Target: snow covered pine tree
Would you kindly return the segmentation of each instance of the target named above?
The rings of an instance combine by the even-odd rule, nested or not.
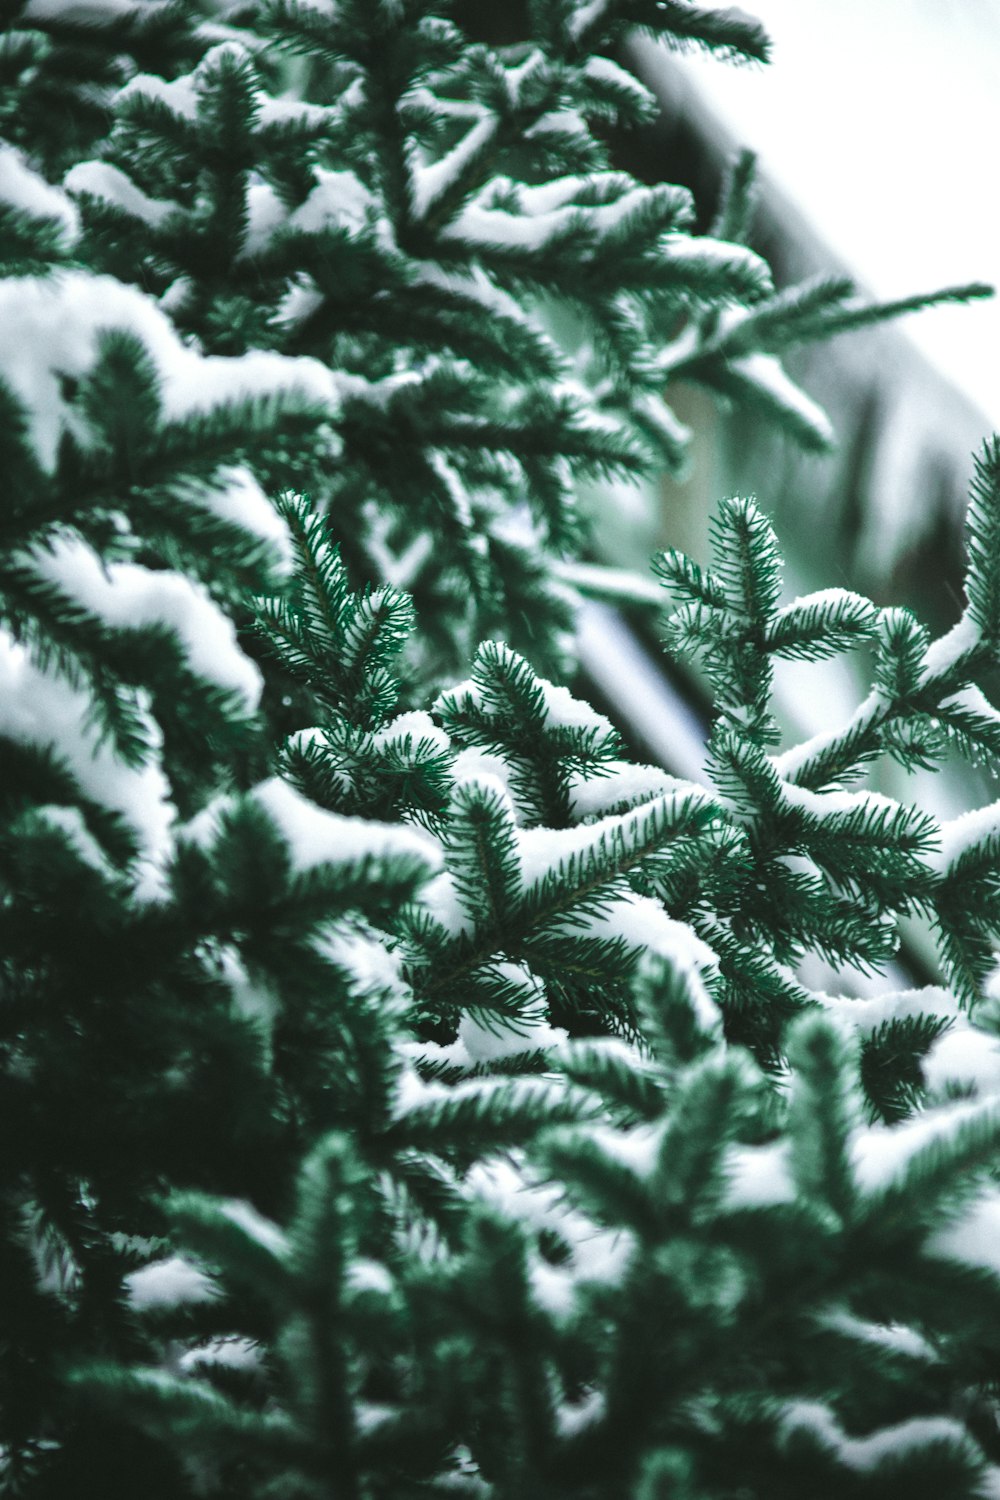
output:
[[[673,0],[532,0],[521,40],[492,47],[436,0],[204,4],[118,0],[6,0],[0,49],[0,328],[0,800],[0,1055],[4,1095],[0,1208],[0,1492],[33,1500],[277,1496],[396,1500],[425,1495],[583,1500],[1000,1495],[997,1423],[1000,1020],[989,996],[1000,848],[995,806],[950,826],[852,786],[878,755],[929,765],[949,746],[997,764],[999,719],[975,681],[1000,655],[1000,448],[985,449],[969,516],[968,608],[953,633],[930,645],[914,618],[837,590],[781,606],[776,540],[753,504],[723,506],[710,572],[678,554],[663,559],[671,649],[702,653],[720,708],[705,786],[627,763],[613,726],[552,681],[571,654],[577,475],[680,463],[685,439],[662,394],[676,374],[752,404],[807,444],[829,440],[823,417],[783,375],[774,351],[934,299],[867,309],[837,280],[774,293],[765,264],[744,247],[751,173],[741,161],[711,237],[693,236],[686,192],[641,185],[609,166],[603,123],[644,119],[651,101],[612,56],[628,26],[744,58],[767,53],[755,22]],[[817,658],[867,642],[875,655],[873,690],[848,724],[781,752],[768,705],[772,657]],[[905,913],[933,913],[948,987],[858,1003],[811,993],[794,975],[803,955],[880,967]]]

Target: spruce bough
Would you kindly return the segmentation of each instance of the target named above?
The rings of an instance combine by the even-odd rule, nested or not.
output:
[[[733,1500],[743,1496],[980,1497],[997,1491],[999,1016],[992,981],[1000,843],[996,805],[946,824],[862,785],[880,756],[925,769],[951,753],[996,766],[1000,719],[981,689],[1000,657],[1000,446],[983,449],[969,513],[966,606],[958,626],[932,643],[914,617],[837,588],[783,604],[777,539],[753,501],[721,505],[708,568],[677,552],[660,559],[667,650],[697,657],[717,699],[703,785],[629,762],[613,725],[557,682],[572,653],[573,563],[586,543],[577,479],[680,464],[686,439],[662,395],[681,376],[755,408],[808,447],[829,441],[824,418],[777,364],[785,348],[935,300],[866,307],[837,279],[775,292],[765,263],[747,249],[751,163],[737,163],[710,237],[694,235],[686,192],[637,184],[609,162],[604,126],[646,119],[651,100],[611,56],[629,26],[748,60],[767,55],[763,30],[738,13],[632,0],[534,0],[520,41],[492,48],[464,27],[463,7],[413,0],[217,5],[29,4],[3,10],[0,534],[0,1053],[5,1105],[0,1233],[0,1486],[8,1495],[385,1497]],[[817,660],[861,646],[871,655],[872,689],[850,718],[801,746],[782,747],[771,704],[775,660]],[[812,992],[797,976],[804,958],[883,970],[911,914],[933,921],[944,984],[863,1001]]]

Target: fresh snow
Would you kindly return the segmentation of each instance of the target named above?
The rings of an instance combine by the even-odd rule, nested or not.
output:
[[[321,126],[335,118],[339,111],[339,106],[322,105],[287,96],[257,95],[257,122],[260,127],[286,124],[290,122],[304,122],[310,126]]]
[[[974,1089],[980,1098],[997,1098],[1000,1094],[1000,1039],[969,1025],[964,1019],[939,1038],[923,1059],[921,1065],[926,1086],[934,1093],[943,1091],[948,1084]]]
[[[117,94],[117,103],[133,98],[149,99],[162,103],[175,114],[191,121],[197,120],[199,98],[193,76],[187,75],[170,82],[157,75],[143,73],[131,78]]]
[[[452,937],[471,935],[473,923],[459,900],[452,875],[442,871],[423,886],[419,896],[420,907]]]
[[[657,952],[686,976],[689,996],[700,1025],[706,1032],[714,1033],[720,1025],[720,1015],[705,986],[702,972],[716,968],[716,956],[688,925],[671,919],[656,900],[631,892],[615,894],[601,914],[588,914],[582,928],[589,935],[621,939],[640,952]],[[604,841],[612,840],[627,849],[630,834],[656,806],[676,806],[694,794],[698,800],[710,801],[705,790],[679,780],[664,794],[622,814],[611,814],[594,823],[562,830],[530,829],[518,833],[518,848],[524,885],[532,888],[568,860],[581,857]],[[581,923],[570,914],[564,922],[567,931],[581,930]]]
[[[485,316],[497,314],[524,327],[530,327],[539,340],[548,343],[555,354],[555,347],[542,328],[516,299],[493,282],[482,268],[477,266],[447,267],[434,262],[418,262],[413,278],[414,284],[431,286],[472,300],[479,304]]]
[[[427,166],[415,161],[411,164],[411,177],[413,206],[416,219],[424,220],[439,201],[451,188],[471,161],[485,149],[497,135],[500,123],[494,114],[486,113],[471,127],[457,144],[441,159]]]
[[[821,1402],[788,1402],[784,1410],[782,1425],[787,1436],[800,1429],[810,1431],[848,1467],[861,1472],[870,1471],[888,1458],[943,1443],[953,1444],[980,1458],[965,1425],[954,1418],[939,1416],[913,1418],[859,1438],[848,1437],[830,1409]]]
[[[877,689],[873,689],[844,724],[837,728],[821,730],[802,742],[771,758],[772,764],[782,781],[789,782],[814,758],[841,740],[848,731],[877,719],[882,707],[881,699]],[[783,666],[790,666],[794,663],[785,662]]]
[[[334,170],[318,167],[314,169],[315,184],[306,198],[296,209],[290,211],[270,184],[256,174],[247,192],[248,223],[243,249],[244,254],[251,255],[264,252],[279,229],[285,228],[311,233],[330,228],[344,229],[356,234],[375,224],[383,240],[391,233],[387,222],[378,213],[378,202],[351,170]],[[305,314],[302,305],[290,304],[283,309],[285,318],[290,321]],[[312,300],[321,300],[318,293],[310,293]]]
[[[654,97],[646,87],[631,73],[607,57],[600,55],[592,55],[585,60],[584,72],[588,81],[607,85],[623,93],[645,101],[653,101]]]
[[[164,624],[176,638],[196,675],[220,687],[237,692],[248,710],[256,709],[263,685],[260,670],[240,649],[232,621],[211,598],[203,585],[179,573],[148,569],[132,563],[106,563],[81,539],[62,535],[24,557],[37,575],[50,581],[112,628],[123,629]]]
[[[758,352],[729,362],[735,371],[767,394],[783,409],[796,415],[827,444],[834,445],[835,435],[831,422],[822,408],[799,388],[784,370],[777,356]],[[704,242],[700,240],[696,242],[700,249]]]
[[[596,179],[563,178],[537,187],[515,189],[522,211],[514,212],[486,205],[494,201],[498,183],[492,183],[486,195],[469,203],[442,233],[444,238],[454,238],[484,247],[516,248],[541,252],[554,240],[584,224],[601,239],[620,225],[632,214],[638,216],[648,209],[654,190],[641,185],[627,189],[611,202],[579,204],[569,201],[584,183],[592,184]],[[679,252],[669,236],[663,236],[661,250],[664,255],[671,256]],[[759,265],[759,259],[737,247],[725,246],[733,255],[732,259],[751,258]],[[690,247],[691,241],[684,235],[683,244]],[[698,240],[698,248],[709,242]],[[705,255],[716,257],[710,248]]]
[[[521,50],[516,58],[508,56],[504,61],[504,80],[510,99],[519,105],[524,101],[524,89],[546,78],[550,65],[543,51],[536,45],[530,45]]]
[[[537,685],[543,698],[545,723],[553,727],[579,730],[600,735],[610,735],[613,729],[607,718],[596,711],[583,699],[575,697],[566,687],[554,685],[546,679],[538,678]]]
[[[219,964],[223,978],[230,990],[236,1012],[242,1017],[259,1025],[269,1037],[271,1028],[280,1008],[279,998],[275,991],[261,981],[251,979],[238,953],[232,948],[225,948],[219,956]]]
[[[446,1045],[432,1042],[409,1042],[402,1044],[402,1053],[415,1064],[429,1064],[471,1071],[488,1062],[560,1046],[567,1041],[568,1035],[564,1029],[551,1027],[541,1011],[519,1022],[517,1032],[501,1026],[503,1018],[491,1016],[489,1027],[470,1012],[462,1018],[456,1040]]]
[[[622,814],[611,814],[594,823],[562,830],[540,828],[524,831],[518,839],[523,880],[527,886],[541,881],[545,876],[556,871],[563,862],[597,848],[602,841],[620,840],[623,849],[628,847],[630,836],[640,828],[647,817],[656,811],[674,811],[690,800],[691,804],[715,805],[715,800],[704,788],[679,779],[664,793]]]
[[[608,10],[609,6],[609,0],[586,0],[586,3],[577,6],[570,22],[570,30],[574,40],[579,39],[587,29],[598,23]]]
[[[185,1351],[178,1360],[178,1367],[184,1374],[197,1374],[206,1367],[212,1367],[244,1371],[254,1371],[262,1366],[262,1354],[260,1345],[250,1339],[236,1336],[222,1336],[208,1341]]]
[[[663,1137],[666,1127],[662,1120],[638,1124],[627,1130],[609,1126],[597,1125],[590,1128],[586,1135],[607,1155],[612,1157],[641,1179],[648,1179],[656,1171]]]
[[[397,1073],[395,1081],[394,1112],[395,1118],[400,1119],[432,1097],[441,1097],[443,1092],[442,1086],[429,1084],[425,1082],[413,1064],[408,1062]]]
[[[307,275],[303,272],[283,295],[279,303],[276,316],[283,325],[292,327],[312,316],[324,301],[323,295]]]
[[[840,1021],[845,1021],[859,1030],[874,1031],[888,1022],[913,1018],[923,1015],[942,1017],[954,1022],[962,1015],[957,999],[950,991],[940,986],[928,986],[911,990],[884,992],[865,998],[816,994],[815,998]]]
[[[623,195],[638,191],[632,179],[623,173],[603,172],[590,174],[562,175],[534,185],[527,185],[504,178],[495,179],[483,195],[483,202],[490,201],[494,195],[501,194],[505,197],[512,192],[526,215],[537,217],[554,213],[566,207],[573,207],[573,201],[583,193],[590,193],[599,188],[606,201],[620,202]]]
[[[394,1289],[395,1283],[392,1273],[384,1263],[368,1258],[360,1257],[353,1260],[347,1269],[346,1282],[351,1291],[359,1293],[373,1292],[382,1295],[390,1295]]]
[[[473,1163],[466,1176],[466,1187],[477,1196],[485,1199],[505,1214],[539,1229],[547,1227],[557,1228],[566,1235],[571,1224],[586,1228],[591,1223],[578,1211],[567,1207],[562,1187],[555,1182],[536,1180],[525,1167],[522,1152],[516,1151],[503,1156],[483,1157]]]
[[[687,995],[699,1025],[707,1035],[721,1032],[722,1014],[709,995],[703,975],[717,970],[718,961],[711,949],[688,924],[669,917],[659,902],[652,898],[631,893],[617,899],[602,914],[587,916],[585,932],[587,936],[621,939],[636,952],[659,954],[686,979]],[[568,922],[566,930],[576,930]]]
[[[417,857],[431,870],[441,862],[439,846],[430,836],[402,826],[329,813],[304,797],[285,781],[275,777],[258,785],[251,795],[272,819],[287,842],[295,868],[301,873],[324,863],[359,862],[367,858]]]
[[[934,869],[943,874],[949,871],[963,854],[992,837],[1000,836],[1000,800],[983,807],[971,810],[952,820],[944,822],[940,827],[940,849],[929,857],[928,861]]]
[[[313,170],[317,182],[306,199],[288,218],[289,226],[307,232],[317,232],[329,227],[344,227],[356,232],[363,230],[378,216],[378,202],[353,171],[340,169],[335,170],[318,167]]]
[[[694,265],[700,262],[734,270],[740,268],[755,272],[767,279],[768,269],[760,255],[741,244],[708,236],[693,237],[685,233],[669,232],[661,239],[661,250],[666,256]],[[733,361],[739,365],[743,361]]]
[[[170,0],[29,0],[21,13],[21,21],[38,22],[54,21],[94,25],[107,24],[140,12],[156,12],[165,8]]]
[[[194,289],[192,281],[189,277],[182,275],[174,278],[157,299],[157,305],[164,311],[173,315],[183,310],[192,294]]]
[[[469,1450],[465,1445],[459,1445],[449,1456],[450,1467],[434,1476],[433,1482],[436,1491],[445,1493],[453,1489],[460,1500],[490,1500],[494,1493],[493,1489],[481,1476]],[[331,0],[303,0],[307,4],[331,3]]]
[[[567,1040],[565,1029],[552,1027],[542,1019],[533,1020],[517,1031],[488,1026],[468,1012],[459,1024],[459,1040],[466,1056],[473,1065],[516,1057],[556,1046]]]
[[[154,228],[158,227],[173,213],[180,212],[180,205],[172,200],[153,199],[144,192],[122,171],[109,162],[93,160],[76,164],[65,176],[64,185],[67,191],[74,194],[88,194],[120,208],[126,213]]]
[[[484,701],[483,690],[473,680],[468,679],[442,692],[433,706],[435,712],[443,713],[456,711],[465,706],[482,709]]]
[[[67,842],[83,862],[102,874],[111,874],[111,866],[100,846],[88,830],[80,810],[75,807],[53,804],[46,804],[33,809],[35,816],[64,834]]]
[[[217,1285],[208,1275],[180,1256],[174,1256],[167,1259],[153,1262],[127,1275],[124,1280],[129,1302],[138,1311],[167,1308],[216,1300],[220,1295]]]
[[[813,859],[807,855],[801,854],[782,854],[777,856],[775,863],[783,867],[792,873],[800,877],[804,877],[813,882],[826,882],[823,872]]]
[[[797,1195],[790,1168],[788,1141],[778,1141],[767,1145],[731,1147],[725,1157],[725,1167],[727,1179],[726,1206],[733,1209],[763,1207],[794,1202]]]
[[[943,711],[952,708],[962,709],[986,719],[995,724],[1000,723],[1000,711],[987,698],[979,687],[971,685],[943,700],[941,706]]]
[[[603,839],[614,836],[620,831],[625,835],[630,827],[625,821],[629,814],[607,816],[598,822],[560,830],[537,828],[523,831],[518,840],[519,853],[523,882],[527,887],[541,882],[545,877],[558,871],[561,864],[595,849]],[[651,804],[643,804],[643,812]]]
[[[463,121],[472,126],[482,117],[482,106],[473,100],[452,98],[439,94],[423,84],[417,83],[407,89],[400,102],[401,113],[409,115],[416,111],[435,114],[442,119]],[[508,82],[516,69],[507,68],[506,75]]]
[[[59,190],[30,168],[19,150],[5,143],[0,143],[0,200],[36,218],[56,220],[61,226],[65,243],[73,243],[79,232],[79,214],[74,204]]]
[[[104,807],[123,816],[139,840],[150,874],[170,848],[170,830],[174,815],[168,783],[155,759],[139,770],[124,765],[100,737],[92,722],[91,696],[52,673],[42,671],[32,663],[28,651],[0,629],[0,733],[21,743],[49,746],[68,764],[84,795]],[[150,717],[146,728],[154,751],[159,743],[159,729]],[[153,895],[153,888],[141,888],[146,895]]]
[[[783,799],[812,817],[822,820],[831,816],[847,815],[856,812],[872,813],[885,812],[894,813],[899,811],[900,804],[883,794],[869,790],[851,792],[831,790],[817,792],[786,781],[781,788]]]
[[[984,1193],[964,1211],[956,1222],[936,1232],[928,1241],[927,1248],[931,1253],[975,1268],[994,1272],[1000,1277],[1000,1192],[996,1188]]]
[[[453,764],[452,773],[456,784],[471,781],[480,781],[492,779],[501,785],[514,807],[516,816],[517,810],[511,785],[511,768],[501,755],[487,752],[475,747],[468,747],[458,753]]]
[[[467,536],[466,545],[485,560],[487,550],[487,538],[475,528],[471,497],[460,474],[441,452],[433,449],[425,449],[425,456],[429,466],[441,481],[443,488],[449,499],[455,519]]]
[[[285,1259],[291,1251],[291,1243],[286,1235],[276,1224],[262,1215],[243,1199],[230,1199],[217,1205],[218,1212],[250,1239],[276,1259]]]
[[[399,1416],[399,1408],[391,1405],[358,1400],[354,1403],[354,1417],[359,1434],[368,1436]]]
[[[490,1012],[470,1011],[463,1015],[458,1028],[458,1043],[474,1065],[533,1052],[558,1045],[568,1039],[565,1030],[551,1027],[548,1022],[544,987],[525,965],[508,962],[500,962],[491,966],[498,976],[520,987],[523,997],[521,1012],[516,1018]]]
[[[902,1179],[910,1161],[923,1149],[938,1142],[945,1144],[952,1140],[962,1126],[975,1120],[992,1121],[997,1117],[998,1102],[988,1099],[983,1101],[962,1102],[927,1110],[913,1119],[892,1126],[876,1125],[856,1132],[851,1151],[856,1181],[863,1191],[871,1193],[883,1190]]]
[[[832,586],[801,595],[779,609],[775,617],[776,624],[807,609],[828,611],[839,607],[849,614],[856,614],[863,610],[873,619],[871,602],[856,592],[837,586]]]
[[[528,1269],[530,1287],[536,1304],[557,1322],[569,1322],[577,1308],[576,1283],[572,1271],[566,1266],[555,1266],[542,1259],[534,1259]]]
[[[560,1437],[564,1439],[575,1437],[602,1419],[606,1408],[606,1401],[603,1391],[593,1389],[586,1393],[579,1401],[571,1403],[565,1402],[559,1404],[555,1411],[555,1422]]]
[[[271,1058],[271,1037],[280,1007],[279,995],[261,981],[250,978],[235,948],[224,948],[217,958],[222,977],[231,994],[235,1013],[252,1024],[267,1055],[268,1066]]]
[[[950,630],[930,644],[925,655],[921,678],[924,683],[947,671],[963,656],[981,642],[980,629],[967,611]]]
[[[581,381],[575,378],[564,378],[550,387],[553,397],[568,403],[573,410],[573,430],[600,433],[613,437],[622,431],[620,419],[609,411],[604,410],[596,404],[594,393]]]
[[[275,233],[284,226],[288,218],[288,209],[270,184],[259,177],[249,183],[246,193],[246,205],[247,219],[242,248],[242,255],[254,256],[266,250]]]
[[[244,466],[233,466],[217,470],[210,485],[193,485],[180,491],[185,500],[208,511],[222,521],[233,523],[266,544],[281,572],[288,575],[293,567],[294,553],[288,528],[252,472]]]
[[[563,1079],[543,1076],[506,1077],[502,1075],[471,1079],[452,1085],[422,1079],[414,1067],[408,1064],[397,1074],[394,1118],[398,1120],[427,1104],[466,1098],[488,1099],[491,1094],[502,1091],[516,1109],[519,1102],[556,1103],[565,1099]]]
[[[631,409],[637,420],[652,431],[668,450],[679,450],[685,453],[694,436],[693,429],[679,419],[661,393],[638,395],[633,400]],[[662,610],[668,598],[662,586],[650,580],[647,601],[657,604]]]
[[[384,999],[386,992],[398,992],[403,983],[400,956],[389,947],[384,935],[373,929],[342,921],[328,925],[315,941],[316,952],[350,975],[353,983],[359,991],[379,994]]]
[[[428,712],[420,710],[400,714],[376,732],[373,737],[376,746],[383,747],[409,739],[414,743],[431,743],[437,751],[449,751],[450,741],[447,735],[434,721]]]
[[[511,794],[503,779],[493,774],[486,766],[495,758],[483,756],[478,770],[473,771],[476,762],[471,759],[465,763],[465,775],[463,779],[466,784],[476,783],[481,790],[498,798],[503,805],[505,815],[513,820],[515,815]]]
[[[610,812],[620,811],[623,806],[638,806],[675,789],[678,780],[659,767],[639,765],[628,762],[610,762],[603,767],[601,776],[577,774],[572,778],[570,796],[573,815],[580,819],[605,815]]]
[[[837,1308],[820,1315],[818,1320],[822,1327],[830,1329],[864,1344],[901,1356],[927,1364],[940,1363],[940,1355],[926,1339],[914,1330],[902,1324],[880,1324],[862,1319],[844,1308]]]
[[[365,402],[380,411],[388,411],[391,403],[402,388],[421,386],[430,361],[422,369],[406,368],[396,370],[391,374],[372,381],[358,375],[343,373],[338,380],[337,389],[346,398]]]
[[[524,1170],[518,1152],[507,1158],[486,1158],[475,1163],[466,1176],[466,1189],[508,1217],[539,1230],[550,1228],[569,1244],[573,1257],[567,1265],[555,1267],[536,1260],[531,1269],[532,1288],[538,1301],[558,1318],[570,1314],[575,1304],[576,1286],[587,1283],[616,1284],[622,1280],[635,1247],[632,1236],[626,1231],[606,1229],[567,1204],[561,1184],[536,1180]],[[607,1130],[602,1136],[624,1136],[623,1132]]]
[[[24,404],[39,461],[48,472],[54,471],[60,438],[67,431],[86,441],[81,417],[64,391],[66,377],[85,377],[95,360],[100,333],[113,329],[133,334],[145,345],[159,374],[166,419],[181,419],[219,403],[282,393],[303,398],[334,411],[339,407],[339,386],[335,375],[310,356],[290,357],[259,349],[238,357],[203,356],[181,342],[169,320],[152,299],[115,279],[72,270],[53,280],[13,280],[0,283],[0,324],[5,330],[0,352],[0,375]]]

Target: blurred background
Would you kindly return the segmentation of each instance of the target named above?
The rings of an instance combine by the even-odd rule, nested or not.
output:
[[[755,8],[773,37],[773,63],[766,68],[724,66],[698,52],[681,58],[646,40],[631,44],[630,61],[661,101],[662,119],[635,148],[644,176],[655,160],[691,185],[707,225],[725,165],[743,145],[758,152],[761,192],[755,242],[773,265],[780,285],[817,271],[845,270],[873,298],[886,299],[1000,275],[1000,199],[993,187],[993,153],[1000,117],[1000,4],[993,0],[765,0]],[[800,531],[811,549],[847,568],[854,585],[888,601],[918,600],[936,628],[954,616],[950,589],[959,561],[955,524],[963,509],[972,451],[1000,422],[1000,301],[935,309],[863,336],[849,335],[791,358],[792,372],[828,410],[839,438],[834,459],[797,456],[787,444],[760,442],[752,424],[697,425],[705,440],[695,470],[712,491],[759,481],[786,534]]]
[[[751,0],[773,40],[773,62],[766,68],[727,65],[695,51],[682,56],[644,38],[631,41],[625,60],[657,95],[662,113],[656,125],[615,142],[615,155],[639,177],[683,182],[694,191],[701,230],[711,223],[726,166],[743,146],[759,154],[760,198],[753,244],[769,259],[780,287],[818,272],[845,272],[872,298],[887,300],[971,281],[1000,282],[1000,198],[994,182],[1000,108],[1000,0]],[[974,452],[1000,424],[1000,300],[932,310],[789,355],[786,367],[831,416],[838,445],[832,456],[811,456],[752,417],[725,413],[703,390],[671,388],[671,404],[696,433],[690,478],[661,481],[652,492],[593,496],[598,559],[646,572],[651,552],[676,545],[707,561],[707,521],[723,494],[755,494],[775,521],[786,558],[787,597],[833,585],[857,589],[881,604],[906,604],[937,635],[954,623],[962,610],[962,527]],[[698,775],[710,705],[695,674],[664,669],[654,619],[595,607],[585,617],[582,640],[587,686],[628,733],[634,748],[684,775]],[[869,686],[867,652],[828,665],[781,665],[777,693],[788,744],[847,718]],[[878,769],[872,783],[945,819],[998,796],[995,782],[954,762],[941,775],[906,778],[891,764]],[[930,934],[914,926],[901,953],[900,984],[936,978]],[[864,992],[863,977],[842,975],[839,988]],[[996,703],[1000,684],[982,684]],[[830,988],[832,975],[809,978]]]

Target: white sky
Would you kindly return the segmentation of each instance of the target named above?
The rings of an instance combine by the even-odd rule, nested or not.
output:
[[[768,68],[737,68],[691,54],[682,63],[738,142],[759,152],[763,172],[792,198],[833,251],[876,298],[890,298],[971,281],[1000,282],[1000,0],[745,0],[746,7],[763,21],[773,40],[773,61]],[[905,320],[906,333],[1000,427],[1000,297],[971,307],[935,309]]]

